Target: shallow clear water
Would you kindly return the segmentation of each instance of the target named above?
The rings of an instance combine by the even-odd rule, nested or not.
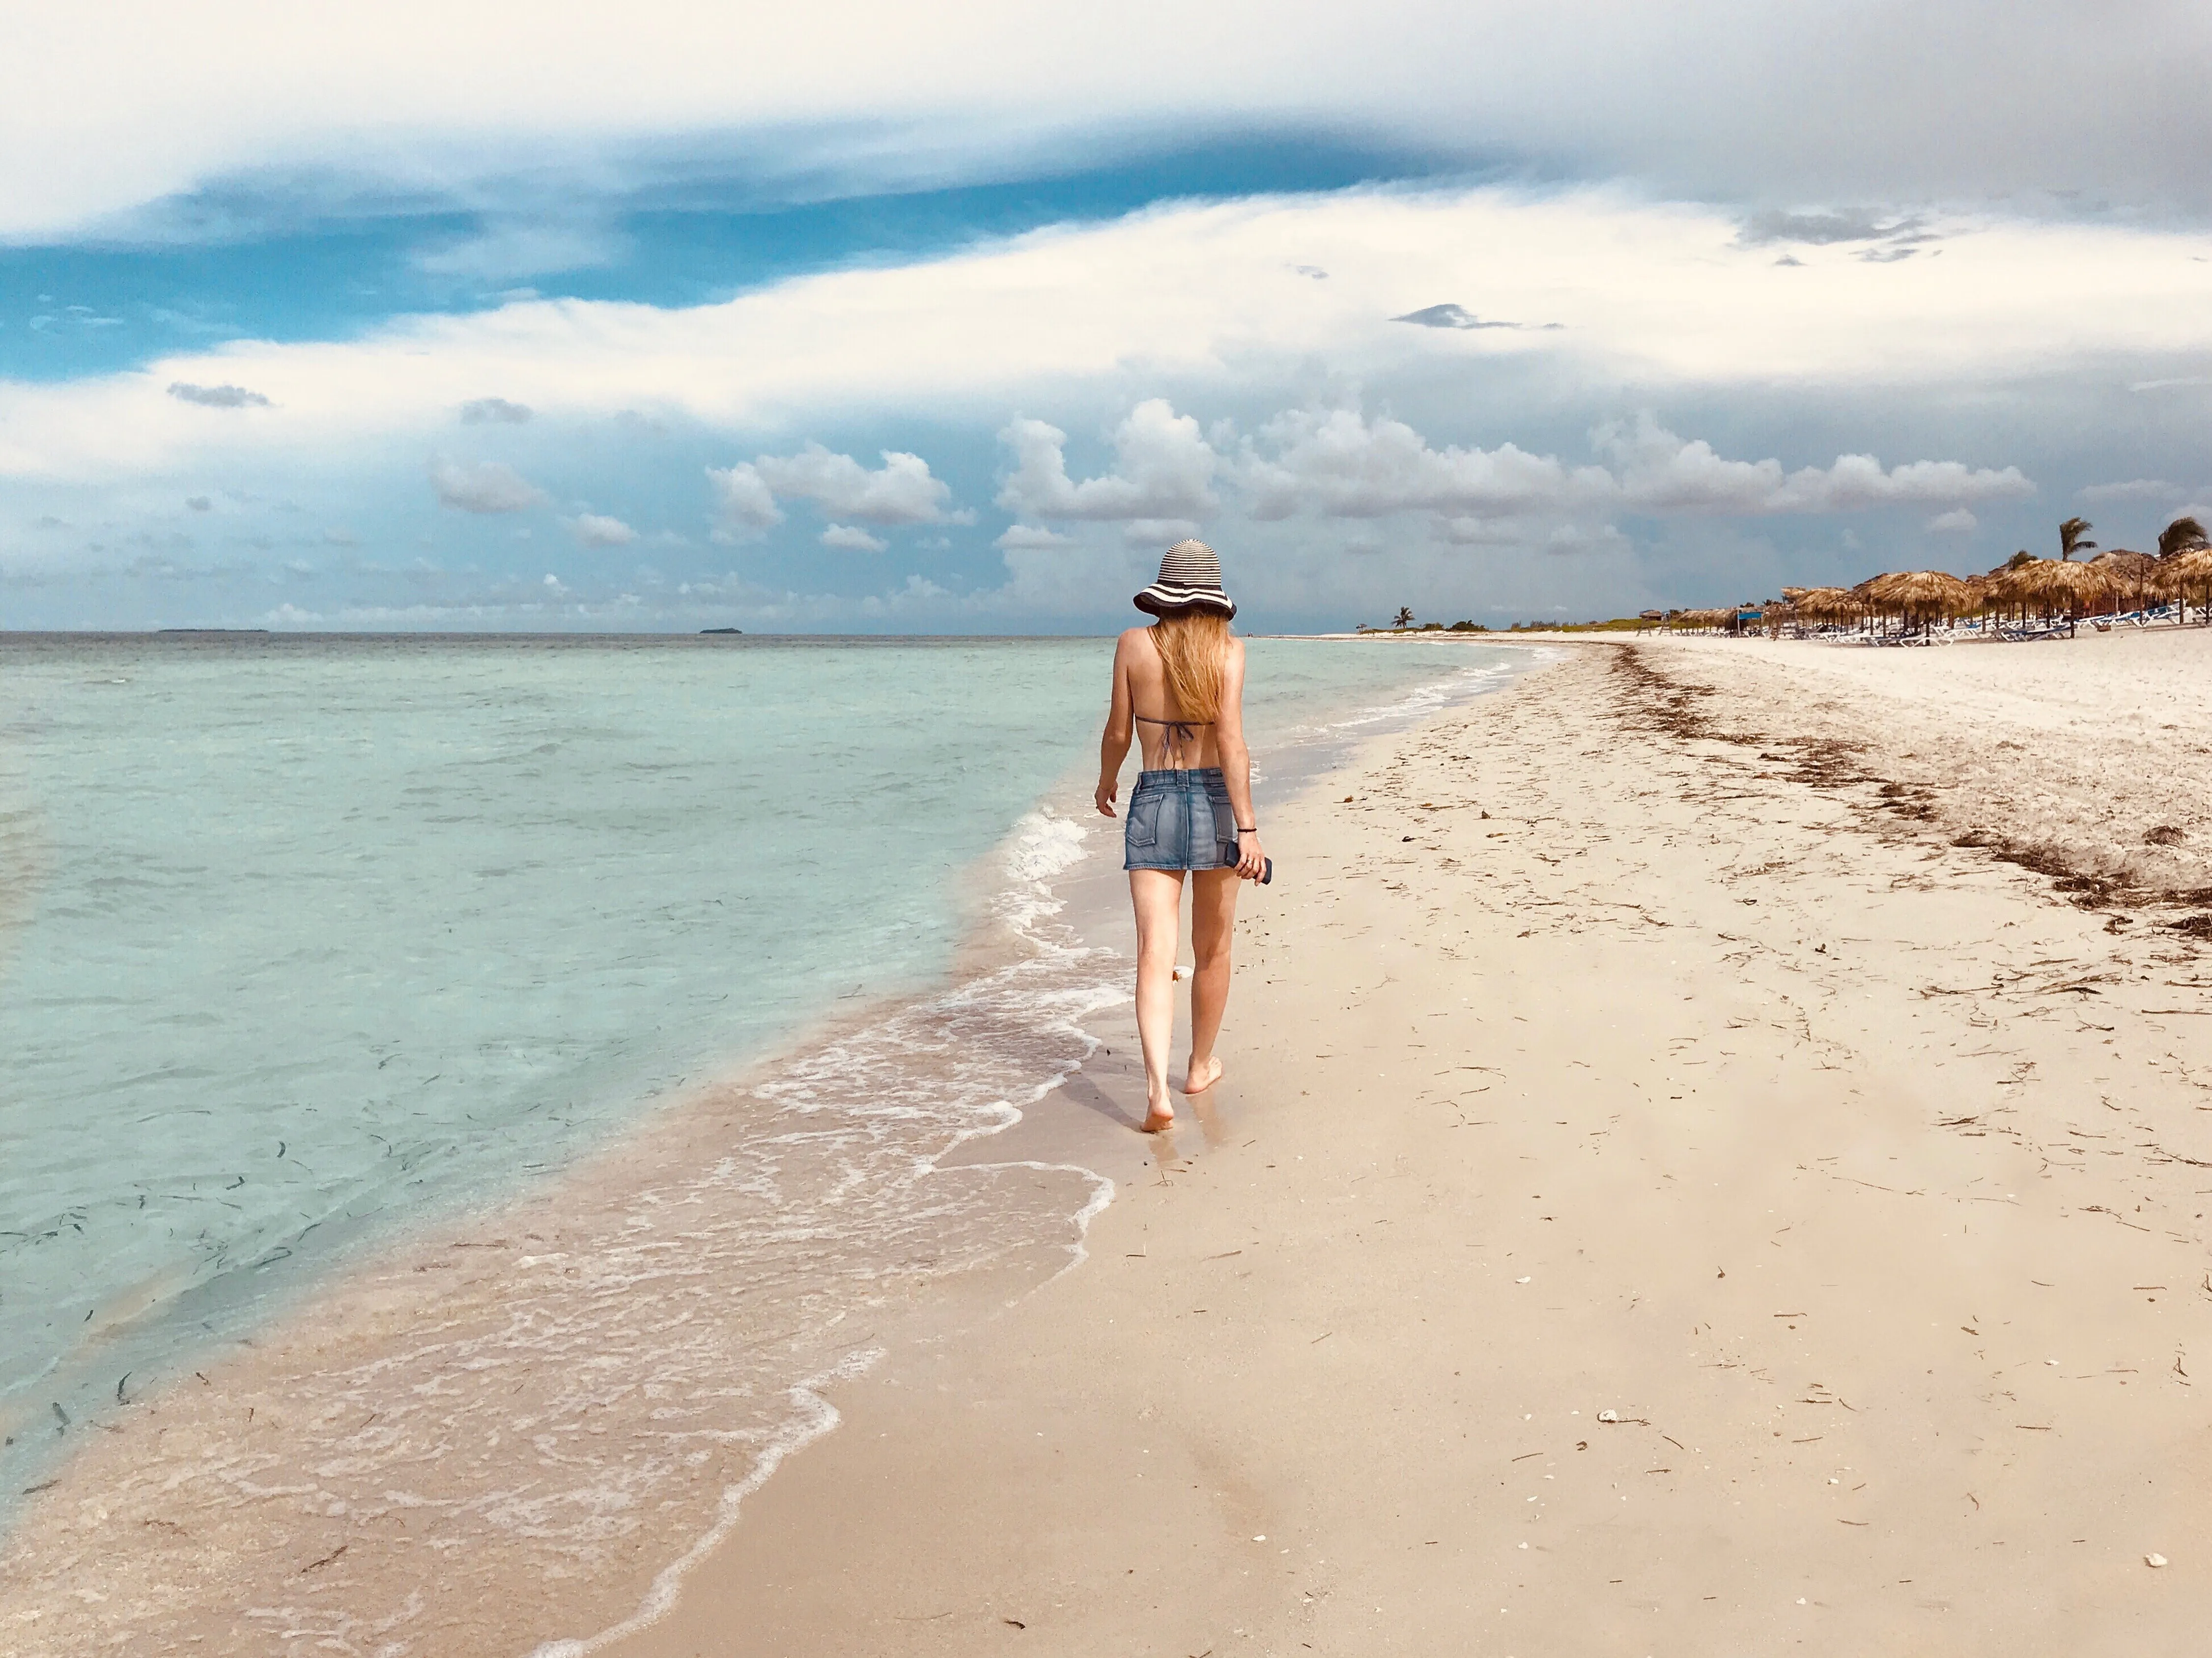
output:
[[[557,1165],[687,1080],[732,1068],[827,1014],[939,983],[984,910],[1042,901],[1040,883],[1100,836],[1073,816],[1018,823],[1057,780],[1087,768],[1110,654],[1103,641],[296,639],[12,640],[0,644],[0,1415],[9,1477],[51,1455],[64,1424],[113,1402],[361,1240]],[[1506,657],[1480,647],[1378,648],[1254,641],[1250,724],[1261,754]],[[884,1096],[899,1085],[879,1056],[869,1085]]]

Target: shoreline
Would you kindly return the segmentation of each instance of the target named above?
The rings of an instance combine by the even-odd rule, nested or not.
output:
[[[1046,875],[1016,866],[1032,808],[983,861],[1009,872],[975,906],[942,986],[820,1015],[775,1046],[665,1098],[550,1175],[461,1198],[343,1256],[212,1351],[189,1356],[100,1422],[33,1485],[1,1548],[0,1625],[14,1651],[70,1653],[112,1640],[56,1625],[71,1584],[100,1582],[86,1609],[129,1596],[146,1617],[111,1650],[157,1652],[189,1639],[286,1650],[303,1633],[349,1643],[362,1620],[326,1597],[349,1588],[338,1560],[381,1528],[387,1575],[427,1543],[442,1564],[507,1571],[495,1535],[564,1527],[583,1557],[552,1582],[614,1548],[644,1571],[630,1606],[665,1597],[665,1578],[728,1526],[737,1497],[768,1480],[786,1455],[836,1424],[818,1389],[874,1364],[948,1276],[1030,1285],[1081,1259],[1082,1236],[1112,1190],[1089,1169],[958,1155],[988,1143],[1079,1064],[1088,1039],[1077,1023],[1096,995],[1050,969],[1091,953],[1057,936]],[[661,1552],[650,1526],[627,1543],[592,1517],[605,1499],[580,1485],[575,1515],[530,1517],[532,1472],[574,1463],[574,1452],[497,1460],[502,1437],[555,1426],[580,1451],[608,1430],[591,1419],[610,1408],[654,1438],[655,1406],[687,1345],[707,1368],[691,1386],[707,1415],[672,1434],[725,1442],[738,1463],[731,1479],[704,1482],[666,1458],[611,1515],[690,1497],[710,1514]],[[995,992],[1030,997],[1024,1028],[1041,1074],[1001,1108],[965,1105],[959,1066],[937,1068],[947,1108],[823,1107],[813,1096],[905,1025],[954,1028]],[[954,1187],[916,1206],[940,1227],[837,1266],[812,1241],[821,1226],[775,1219],[776,1211],[836,1212],[835,1170],[817,1171],[818,1196],[763,1189],[793,1177],[778,1148],[822,1141],[817,1120],[893,1173],[877,1206],[907,1188]],[[408,1596],[386,1632],[471,1650],[504,1619],[503,1598],[487,1593],[444,1606],[420,1629]],[[685,1307],[565,1334],[557,1306],[580,1275],[591,1301],[688,1299],[714,1314],[711,1329]],[[795,1239],[806,1265],[769,1263],[770,1283],[756,1286],[743,1235],[763,1225]],[[297,1555],[331,1608],[267,1603],[282,1582],[261,1562]],[[694,1259],[666,1269],[652,1258],[682,1237],[686,1254],[708,1254],[716,1235],[737,1242],[737,1276],[714,1281]],[[487,1444],[480,1462],[437,1489],[435,1472],[457,1428]],[[447,1540],[410,1538],[410,1514],[485,1510]],[[743,1412],[707,1420],[734,1378],[766,1364]],[[587,1398],[589,1374],[643,1335],[656,1354],[622,1353],[605,1401]],[[1039,1197],[989,1191],[1026,1173],[1075,1184]],[[484,1375],[514,1374],[523,1413],[494,1404]],[[475,1401],[422,1412],[416,1376],[445,1399],[474,1388]],[[873,1306],[866,1333],[849,1339],[836,1327]],[[923,1151],[910,1166],[899,1146],[919,1133]],[[726,1214],[700,1221],[719,1189]],[[405,1410],[415,1424],[378,1431]],[[642,1224],[670,1237],[635,1242]],[[543,1335],[538,1357],[514,1349]]]
[[[768,1053],[668,1100],[545,1181],[474,1199],[373,1244],[284,1302],[217,1355],[198,1357],[123,1408],[35,1488],[8,1542],[12,1592],[0,1595],[0,1625],[32,1650],[70,1650],[94,1639],[94,1621],[55,1620],[64,1584],[99,1582],[100,1597],[137,1603],[116,1628],[164,1648],[193,1631],[226,1643],[359,1638],[349,1574],[428,1546],[448,1552],[469,1533],[413,1539],[416,1515],[505,1502],[529,1529],[566,1525],[581,1555],[565,1575],[614,1550],[640,1577],[628,1604],[649,1612],[788,1454],[836,1422],[821,1388],[866,1370],[889,1348],[927,1338],[948,1282],[963,1277],[986,1298],[1024,1294],[1081,1260],[1084,1233],[1108,1201],[1113,1181],[1066,1154],[1064,1133],[1018,1145],[1002,1139],[1027,1108],[1078,1067],[1092,1039],[1078,1027],[1097,997],[1075,980],[1024,985],[1022,1029],[1067,1052],[1029,1094],[946,1133],[901,1179],[939,1218],[963,1202],[974,1214],[966,1235],[922,1238],[849,1280],[845,1310],[813,1315],[814,1343],[768,1355],[788,1380],[758,1377],[751,1415],[687,1429],[735,1448],[739,1467],[728,1479],[678,1479],[699,1500],[715,1485],[709,1518],[657,1553],[636,1510],[670,1476],[597,1497],[580,1486],[581,1520],[563,1520],[529,1488],[526,1458],[502,1474],[495,1460],[440,1484],[441,1437],[505,1431],[478,1404],[422,1412],[392,1366],[413,1351],[430,1359],[429,1376],[479,1367],[517,1378],[518,1430],[566,1421],[571,1436],[597,1412],[663,1416],[678,1372],[630,1357],[627,1399],[580,1400],[548,1361],[591,1368],[606,1356],[562,1334],[554,1275],[606,1279],[599,1296],[666,1297],[672,1276],[643,1268],[629,1237],[641,1223],[664,1232],[679,1211],[742,1199],[742,1179],[712,1196],[718,1139],[744,1121],[748,1102],[785,1115],[791,1145],[820,1138],[805,1095],[900,1018],[944,1025],[994,1014],[966,1003],[1043,957],[1091,953],[1055,916],[1064,853],[1048,818],[1056,789],[1034,805],[969,878],[973,921],[956,949],[948,985],[844,1014],[834,1009]],[[790,1321],[741,1311],[751,1297],[741,1284],[720,1317],[743,1315],[692,1387],[742,1364],[746,1341]],[[422,1626],[402,1607],[387,1636],[477,1645],[467,1608]],[[311,1578],[296,1606],[269,1605],[268,1557],[298,1557]],[[1403,717],[1406,704],[1460,695],[1459,670],[1377,710],[1346,704],[1352,724]],[[854,1096],[841,1114],[890,1125],[913,1114],[902,1097],[878,1110]],[[160,1467],[141,1465],[148,1451],[187,1488],[182,1503],[159,1497]],[[849,1200],[832,1183],[799,1207],[820,1214]],[[1109,1167],[1136,1169],[1111,1139],[1093,1148]],[[617,1283],[606,1261],[624,1254],[643,1277]],[[853,1312],[868,1315],[864,1334],[829,1339]],[[617,1630],[635,1622],[619,1594],[605,1609]],[[580,1631],[542,1643],[547,1651],[576,1651]],[[1316,753],[1334,742],[1332,727],[1307,734]],[[563,1619],[572,1631],[608,1625],[599,1618]],[[342,1556],[382,1529],[385,1546]],[[280,1441],[256,1441],[273,1422]]]
[[[1740,707],[1769,682],[1685,652],[1639,675],[1633,647],[1595,643],[1503,692],[1365,746],[1352,795],[1279,811],[1270,843],[1301,878],[1249,912],[1226,1035],[1230,1075],[1093,1229],[1093,1260],[1006,1310],[970,1302],[973,1327],[913,1376],[872,1375],[840,1390],[846,1429],[792,1460],[656,1626],[604,1649],[629,1658],[819,1650],[963,1654],[984,1640],[1042,1639],[1054,1652],[1726,1650],[1793,1641],[1840,1650],[2138,1652],[2185,1648],[2212,1592],[2212,1520],[2199,1503],[2198,1344],[2212,1009],[2191,935],[2107,926],[2121,910],[1958,838],[1941,814],[1900,811],[1879,774],[1774,766],[1769,747],[1684,721],[1683,708]]]

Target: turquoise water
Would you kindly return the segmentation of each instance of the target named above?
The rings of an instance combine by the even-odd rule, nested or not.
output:
[[[994,890],[973,876],[1029,817],[1031,885],[1102,836],[1067,817],[1038,824],[1036,803],[1092,753],[1111,647],[1092,641],[429,640],[426,639],[16,639],[0,643],[0,1406],[9,1475],[50,1455],[64,1424],[94,1414],[362,1239],[557,1165],[681,1084],[757,1055],[823,1016],[939,984]],[[1254,641],[1250,726],[1261,753],[1506,657],[1482,647],[1389,648]]]

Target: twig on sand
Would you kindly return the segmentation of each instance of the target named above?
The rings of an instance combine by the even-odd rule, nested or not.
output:
[[[2084,1206],[2081,1212],[2104,1214],[2123,1225],[2136,1230],[2148,1232],[2150,1229],[2126,1220],[2116,1212],[2102,1206],[2092,1205]]]

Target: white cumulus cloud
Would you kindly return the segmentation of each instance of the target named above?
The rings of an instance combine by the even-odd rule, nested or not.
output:
[[[1777,459],[1750,462],[1723,459],[1703,440],[1685,440],[1667,430],[1648,411],[1632,422],[1601,425],[1593,434],[1594,446],[1617,465],[1621,501],[1631,509],[1686,513],[1798,513],[1844,511],[1895,505],[1954,507],[2030,496],[2035,487],[2017,468],[1975,469],[1956,461],[1915,461],[1886,471],[1873,455],[1842,455],[1828,468],[1806,467],[1788,474]]]
[[[821,546],[837,550],[877,553],[885,550],[889,543],[857,526],[832,523],[823,531],[818,539]]]
[[[933,476],[928,464],[920,456],[902,452],[882,451],[883,466],[872,471],[849,455],[833,452],[817,442],[810,442],[799,454],[788,457],[759,456],[752,465],[756,474],[775,495],[811,501],[830,518],[890,525],[942,522],[957,516],[948,512],[951,488]]]
[[[1969,533],[1978,527],[1978,519],[1971,510],[1960,507],[1936,515],[1928,519],[1925,526],[1928,531],[1937,533]]]
[[[1191,416],[1176,415],[1166,398],[1152,398],[1139,404],[1114,431],[1115,470],[1078,483],[1069,477],[1065,456],[1066,433],[1042,421],[1018,416],[1000,434],[1015,461],[996,498],[1000,507],[1028,517],[1112,521],[1151,519],[1199,519],[1211,515],[1218,505],[1210,488],[1220,460]]]
[[[1507,443],[1494,448],[1432,445],[1422,433],[1395,417],[1339,410],[1286,411],[1266,423],[1243,447],[1235,471],[1253,518],[1267,522],[1304,513],[1334,518],[1379,518],[1406,511],[1433,512],[1441,537],[1457,544],[1521,542],[1520,527],[1494,534],[1480,528],[1486,520],[1595,519],[1624,512],[1690,515],[1820,513],[1900,505],[1933,506],[1964,511],[1967,504],[2033,495],[2035,486],[2015,468],[1974,469],[1957,461],[1917,461],[1886,470],[1873,456],[1841,456],[1830,466],[1786,471],[1778,459],[1741,460],[1721,456],[1707,440],[1681,438],[1650,415],[1602,425],[1592,434],[1593,446],[1610,465],[1573,465]]]
[[[547,499],[544,492],[501,462],[463,463],[441,456],[431,460],[429,479],[441,506],[479,514],[515,512],[538,506]]]
[[[1346,518],[1378,517],[1411,508],[1456,515],[1493,516],[1570,507],[1580,499],[1603,500],[1613,492],[1613,479],[1601,468],[1569,469],[1554,458],[1530,454],[1509,443],[1492,451],[1450,446],[1438,451],[1407,423],[1384,416],[1369,419],[1357,410],[1289,411],[1267,422],[1247,452],[1240,472],[1255,518],[1276,520],[1302,511]]]
[[[715,528],[717,536],[725,539],[739,535],[757,535],[781,522],[785,515],[775,504],[773,492],[752,463],[739,463],[726,469],[708,468],[706,471],[715,496]]]
[[[572,522],[571,526],[579,543],[587,548],[608,548],[627,545],[636,539],[636,532],[630,525],[618,518],[586,513],[579,514]]]

